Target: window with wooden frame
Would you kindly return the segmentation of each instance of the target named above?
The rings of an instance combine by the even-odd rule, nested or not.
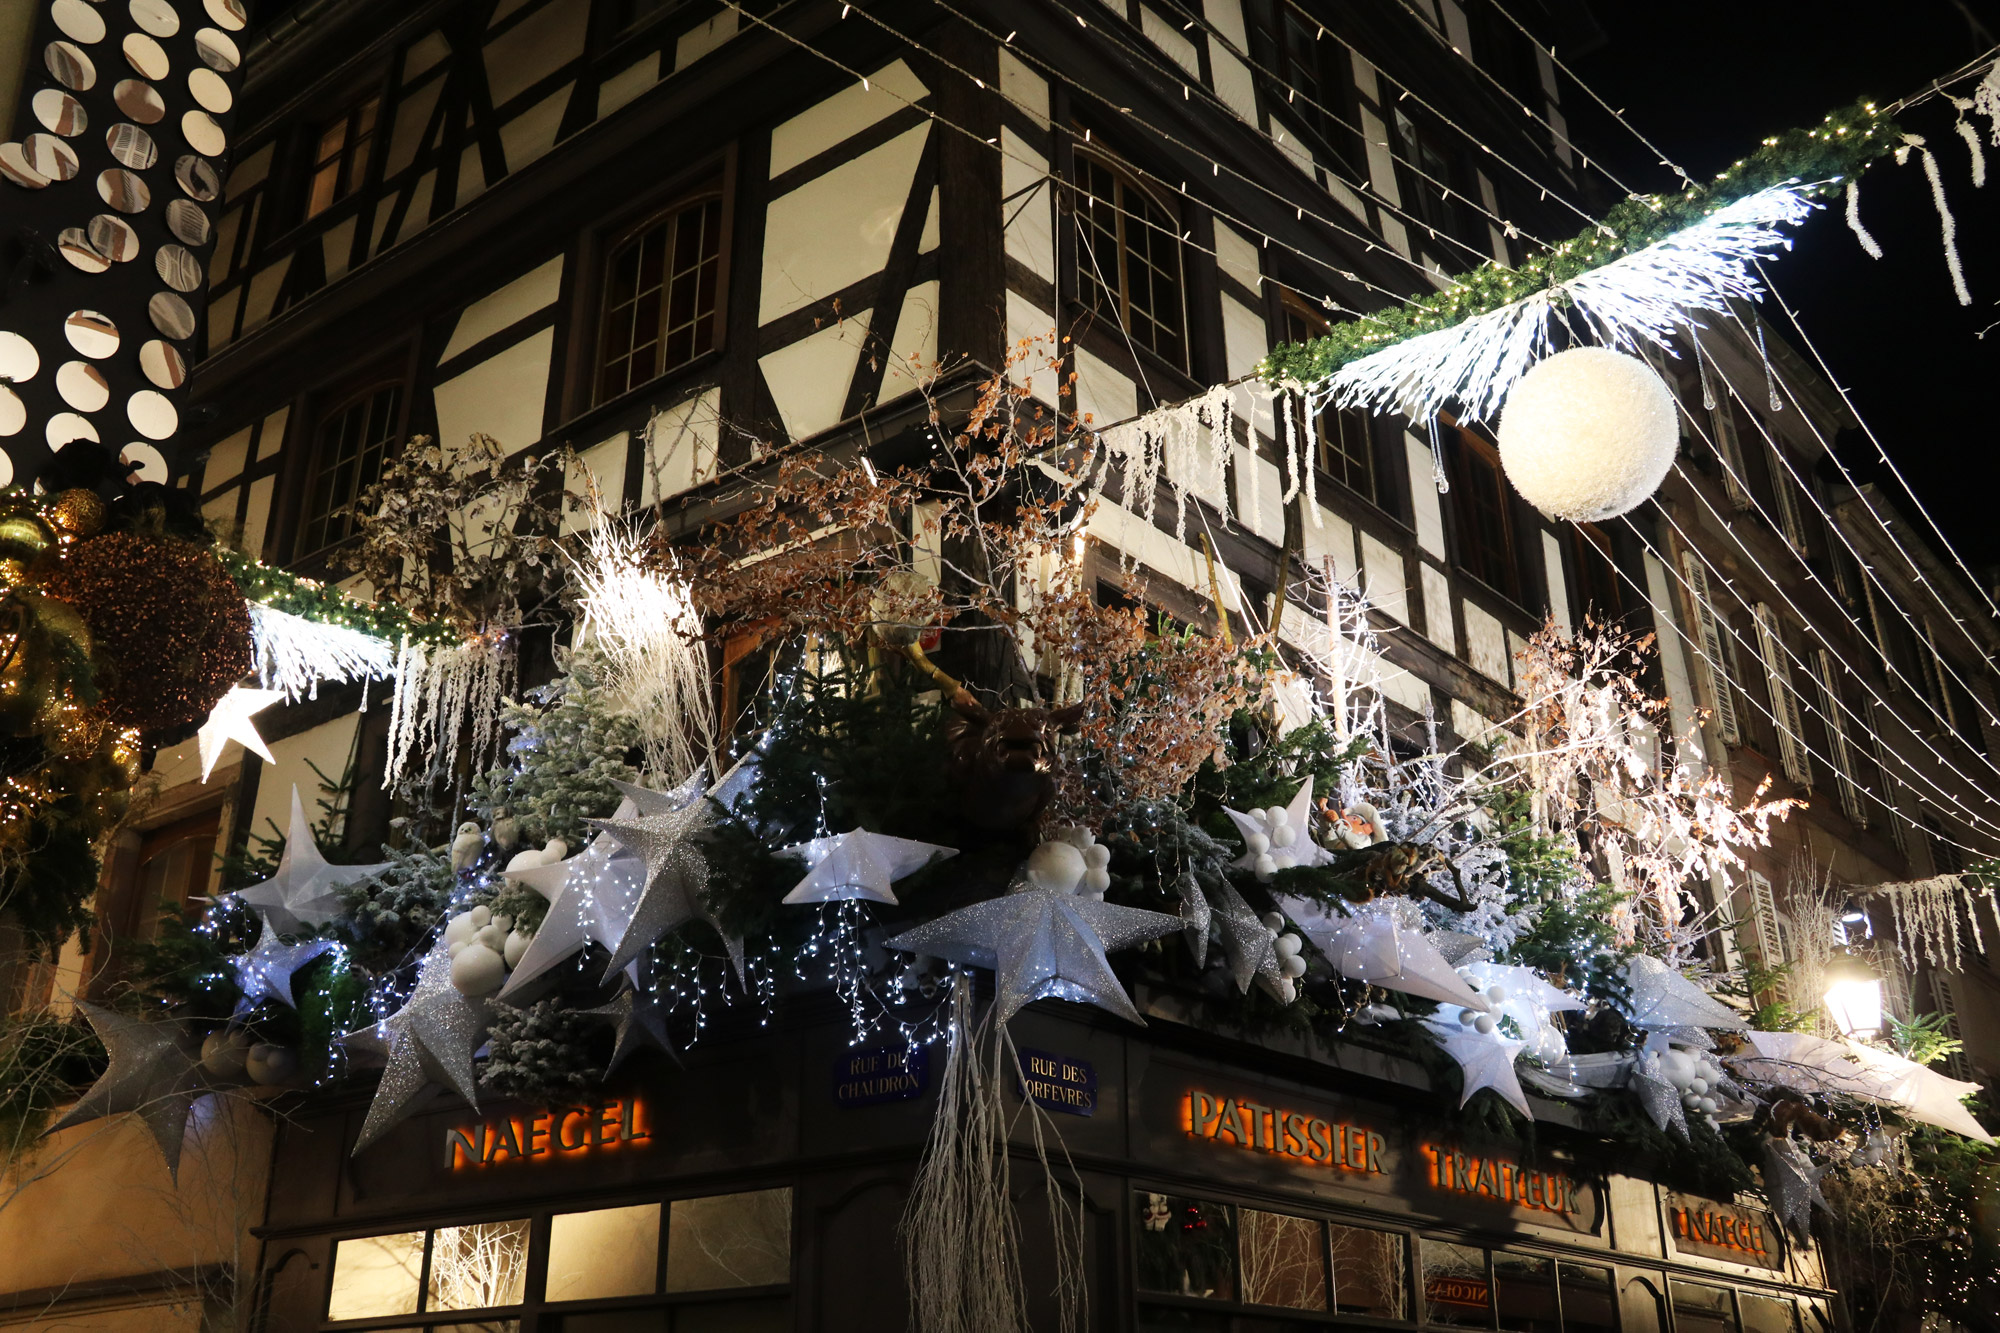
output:
[[[1448,446],[1447,456],[1450,484],[1448,496],[1461,567],[1476,579],[1519,604],[1522,598],[1509,489],[1505,480],[1496,448],[1476,433],[1441,421],[1437,428]]]
[[[308,557],[347,540],[355,531],[354,517],[349,511],[364,490],[376,482],[400,435],[403,394],[400,382],[373,386],[343,399],[317,417],[311,442],[310,466],[301,513],[297,554]]]
[[[1186,310],[1180,232],[1173,212],[1126,171],[1097,156],[1079,151],[1074,158],[1075,188],[1073,193],[1078,301],[1082,306],[1111,318],[1128,338],[1179,369],[1187,368]]]
[[[1457,238],[1460,231],[1458,213],[1448,195],[1454,178],[1452,163],[1437,132],[1413,119],[1399,106],[1392,111],[1397,156],[1401,159],[1399,174],[1404,177],[1403,204],[1409,215],[1431,232],[1434,239]]]
[[[1373,415],[1364,410],[1327,407],[1315,417],[1316,463],[1321,472],[1372,503],[1379,503],[1373,433]],[[1325,335],[1329,322],[1296,293],[1288,289],[1281,294],[1285,341],[1299,344]]]
[[[692,362],[717,347],[719,290],[724,251],[722,199],[719,190],[706,190],[678,202],[615,239],[606,258],[595,375],[595,400],[602,403]]]
[[[1339,174],[1351,182],[1367,181],[1366,153],[1359,134],[1350,48],[1303,12],[1293,0],[1254,0],[1246,7],[1253,32],[1253,57],[1261,64],[1285,113],[1303,124],[1337,165]]]
[[[1603,621],[1615,621],[1623,615],[1621,583],[1608,535],[1594,524],[1578,523],[1569,526],[1576,577],[1575,600],[1579,614]]]
[[[313,218],[356,191],[364,181],[376,135],[380,98],[372,96],[358,102],[339,115],[321,123],[313,140],[303,218]]]

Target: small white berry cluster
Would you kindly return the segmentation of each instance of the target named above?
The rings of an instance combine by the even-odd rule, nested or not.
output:
[[[1299,862],[1295,849],[1300,840],[1309,835],[1307,830],[1294,824],[1286,808],[1275,805],[1267,809],[1255,809],[1248,813],[1258,827],[1245,835],[1246,850],[1253,856],[1252,871],[1259,882],[1269,882],[1279,870],[1295,867]]]
[[[1464,1008],[1458,1013],[1460,1024],[1470,1027],[1481,1035],[1490,1035],[1497,1029],[1498,1018],[1494,1012],[1484,1012],[1470,1008]],[[1509,997],[1505,987],[1496,984],[1486,987],[1483,993],[1485,999],[1495,1007],[1505,1003]]]
[[[1109,864],[1110,848],[1096,842],[1090,830],[1079,826],[1069,826],[1054,831],[1050,839],[1039,844],[1029,856],[1025,869],[1026,876],[1036,888],[1075,893],[1082,897],[1101,901],[1110,885]]]
[[[1713,1126],[1720,1103],[1714,1094],[1723,1075],[1721,1068],[1708,1054],[1670,1048],[1658,1054],[1658,1073],[1682,1094],[1682,1101],[1687,1110],[1707,1117]]]
[[[506,982],[510,969],[520,961],[532,937],[514,929],[509,916],[494,914],[482,904],[450,918],[443,933],[451,961],[451,983],[464,994],[477,998],[497,992]]]
[[[1307,962],[1302,953],[1303,941],[1299,935],[1286,929],[1285,917],[1275,912],[1264,914],[1261,920],[1267,928],[1278,933],[1274,945],[1280,973],[1287,982],[1294,982],[1307,972]]]

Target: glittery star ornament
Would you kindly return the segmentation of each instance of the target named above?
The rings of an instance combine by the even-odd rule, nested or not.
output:
[[[1787,1141],[1767,1140],[1761,1172],[1765,1193],[1775,1212],[1797,1239],[1803,1242],[1809,1232],[1811,1208],[1816,1204],[1823,1209],[1830,1208],[1821,1192],[1819,1181],[1825,1169],[1814,1164],[1797,1145]]]
[[[232,959],[241,993],[235,1010],[238,1015],[249,1012],[266,999],[275,1000],[289,1007],[297,1008],[292,993],[292,979],[295,972],[333,947],[331,940],[317,939],[285,945],[268,922],[264,922],[256,945],[246,953]]]
[[[1628,961],[1625,975],[1632,992],[1632,1025],[1648,1029],[1684,1027],[1742,1030],[1749,1028],[1746,1020],[1660,960],[1640,953]]]
[[[1665,1132],[1670,1126],[1685,1139],[1689,1136],[1682,1093],[1660,1070],[1658,1052],[1647,1051],[1642,1053],[1633,1066],[1628,1085],[1634,1097],[1659,1129]]]
[[[1254,978],[1263,975],[1273,984],[1282,979],[1275,947],[1278,933],[1267,926],[1236,889],[1223,880],[1211,898],[1212,919],[1220,936],[1229,974],[1241,992],[1246,994]]]
[[[1184,869],[1176,880],[1176,888],[1180,898],[1179,915],[1185,924],[1183,934],[1198,969],[1206,966],[1212,909],[1193,872]]]
[[[613,1026],[615,1034],[614,1049],[605,1073],[608,1078],[632,1054],[644,1046],[651,1045],[679,1064],[679,1057],[667,1033],[664,1013],[654,996],[642,992],[636,983],[622,988],[610,1003],[580,1012],[586,1015],[607,1019]]]
[[[619,970],[671,930],[697,917],[716,924],[706,908],[707,860],[697,843],[719,813],[712,800],[695,799],[681,808],[654,815],[591,821],[642,863],[644,876],[628,925],[615,949],[606,976]],[[725,934],[718,925],[740,981],[745,973],[742,937]]]
[[[1524,1044],[1499,1032],[1483,1033],[1452,1020],[1428,1024],[1439,1045],[1460,1066],[1463,1086],[1461,1108],[1480,1090],[1489,1088],[1527,1117],[1533,1117],[1515,1069],[1515,1059]]]
[[[1004,1023],[1024,1005],[1044,997],[1097,1005],[1143,1026],[1144,1022],[1108,964],[1107,952],[1132,946],[1183,929],[1181,917],[1092,900],[1062,890],[1040,889],[1013,893],[963,908],[886,941],[887,947],[996,971],[996,1022]]]
[[[467,997],[450,982],[451,959],[448,947],[441,939],[421,963],[416,986],[402,1008],[371,1028],[342,1039],[346,1042],[387,1052],[387,1065],[353,1150],[357,1155],[429,1099],[440,1085],[448,1085],[476,1109],[478,1100],[472,1054],[485,1039],[490,1011],[488,1003]]]
[[[330,865],[319,852],[296,786],[292,790],[290,828],[276,874],[270,879],[236,892],[238,898],[258,912],[268,927],[282,934],[292,934],[329,922],[344,909],[338,889],[385,869],[388,863],[341,866]]]
[[[252,716],[285,697],[282,691],[234,686],[216,703],[198,733],[198,747],[202,770],[201,782],[206,783],[229,741],[235,741],[267,763],[276,762],[252,722]]]
[[[523,992],[550,970],[593,942],[614,951],[629,925],[645,872],[642,862],[623,851],[612,835],[600,831],[580,854],[559,862],[504,873],[505,878],[528,885],[551,902],[545,917],[496,998],[506,1000]],[[630,797],[621,802],[614,819],[629,819],[639,812]]]
[[[874,833],[859,828],[844,834],[818,838],[782,849],[777,855],[799,857],[809,868],[808,874],[782,901],[788,905],[862,898],[895,906],[899,902],[891,887],[893,881],[913,873],[931,863],[957,855],[957,849]]]
[[[1278,895],[1278,905],[1341,974],[1355,980],[1456,1006],[1486,1012],[1492,1007],[1483,995],[1473,989],[1419,930],[1401,925],[1392,910],[1364,908],[1347,917],[1319,902],[1294,896]]]
[[[192,1101],[212,1089],[200,1068],[199,1043],[177,1022],[150,1022],[79,1001],[78,1006],[105,1047],[109,1061],[106,1071],[64,1116],[49,1127],[48,1133],[124,1112],[137,1113],[156,1142],[172,1177],[176,1178]]]

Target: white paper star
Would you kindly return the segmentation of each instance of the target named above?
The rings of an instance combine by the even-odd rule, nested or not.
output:
[[[707,859],[696,843],[720,812],[712,801],[699,797],[683,807],[659,814],[591,821],[642,863],[644,877],[630,916],[606,972],[607,977],[624,967],[663,935],[697,916],[711,924],[723,938],[740,981],[744,974],[743,940],[721,930],[706,906]]]
[[[1271,851],[1289,853],[1292,865],[1306,867],[1332,863],[1336,859],[1310,836],[1314,782],[1308,778],[1299,788],[1286,807],[1287,819],[1286,826],[1296,830],[1296,840],[1288,847]],[[1253,815],[1224,807],[1224,811],[1246,844],[1246,852],[1231,865],[1244,870],[1253,870],[1258,855],[1247,850],[1251,834],[1267,834],[1266,826]]]
[[[1351,917],[1342,917],[1322,903],[1290,895],[1277,895],[1278,905],[1342,975],[1388,989],[1486,1013],[1492,1005],[1466,982],[1421,932],[1401,925],[1391,910],[1361,908]]]
[[[818,838],[779,850],[778,855],[799,857],[810,869],[804,879],[781,900],[788,905],[849,899],[866,899],[892,905],[899,903],[890,884],[934,862],[957,855],[957,849],[874,833],[859,828],[844,834]]]
[[[211,1088],[200,1067],[199,1044],[178,1021],[150,1022],[81,1002],[77,1004],[106,1048],[110,1060],[106,1070],[68,1112],[45,1132],[51,1133],[89,1121],[126,1112],[138,1114],[161,1151],[171,1175],[176,1177],[192,1102]]]
[[[563,861],[505,873],[503,877],[532,887],[552,904],[497,998],[506,1000],[526,989],[547,972],[592,942],[614,951],[628,927],[645,871],[642,863],[622,850],[612,835],[600,831],[580,854]],[[622,802],[613,818],[628,819],[638,813],[630,797]]]
[[[1484,1034],[1449,1017],[1447,1021],[1433,1021],[1427,1024],[1436,1037],[1440,1046],[1461,1068],[1463,1088],[1461,1107],[1480,1089],[1490,1088],[1524,1115],[1533,1118],[1515,1069],[1515,1059],[1523,1044],[1496,1031]]]
[[[418,982],[402,1009],[370,1028],[344,1037],[342,1042],[387,1052],[387,1066],[356,1141],[354,1151],[357,1155],[432,1096],[438,1084],[449,1085],[476,1110],[477,1102],[473,1054],[487,1034],[489,1005],[466,997],[451,984],[449,947],[441,938],[420,966]]]
[[[886,941],[888,947],[996,971],[995,1020],[1003,1024],[1024,1005],[1044,997],[1097,1005],[1143,1026],[1144,1022],[1107,962],[1106,953],[1181,930],[1184,923],[1176,916],[1087,899],[1061,890],[1028,890],[973,904]]]
[[[297,789],[294,784],[289,832],[277,872],[271,879],[238,891],[236,897],[259,912],[268,926],[281,934],[297,934],[307,927],[322,925],[336,917],[344,907],[337,889],[385,869],[387,864],[336,866],[327,863],[318,850]]]
[[[268,763],[276,762],[251,720],[252,716],[286,697],[282,691],[233,686],[216,704],[198,733],[198,746],[202,769],[202,782],[206,783],[228,743],[235,741]]]
[[[253,949],[233,959],[241,994],[236,1009],[237,1014],[246,1013],[268,998],[293,1008],[297,1007],[292,994],[292,978],[296,971],[334,946],[330,940],[318,939],[286,945],[267,921],[262,923],[260,936]]]
[[[1632,1024],[1637,1027],[1651,1029],[1689,1027],[1740,1030],[1748,1029],[1747,1020],[1656,958],[1640,953],[1629,960],[1625,973],[1632,992]]]

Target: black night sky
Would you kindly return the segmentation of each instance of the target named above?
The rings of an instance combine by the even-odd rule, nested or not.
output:
[[[1862,219],[1886,252],[1879,262],[1864,254],[1835,206],[1805,224],[1794,252],[1770,269],[1778,287],[1870,426],[1965,560],[1990,588],[2000,557],[2000,435],[1991,406],[2000,384],[2000,148],[1986,142],[1988,184],[1972,187],[1968,150],[1953,130],[1954,110],[1936,98],[1904,119],[1938,153],[1973,305],[1962,308],[1953,294],[1928,183],[1918,162],[1877,164],[1861,181]],[[1677,0],[1667,5],[1595,0],[1590,7],[1608,40],[1566,61],[1605,100],[1695,178],[1705,180],[1775,131],[1812,122],[1863,95],[1884,103],[1913,93],[2000,42],[1992,0],[1921,0],[1855,5],[1740,0]],[[1636,189],[1659,190],[1673,182],[1654,156],[1602,111],[1591,114],[1566,95],[1575,134]],[[1859,476],[1895,484],[1857,431],[1839,440],[1842,457]]]

